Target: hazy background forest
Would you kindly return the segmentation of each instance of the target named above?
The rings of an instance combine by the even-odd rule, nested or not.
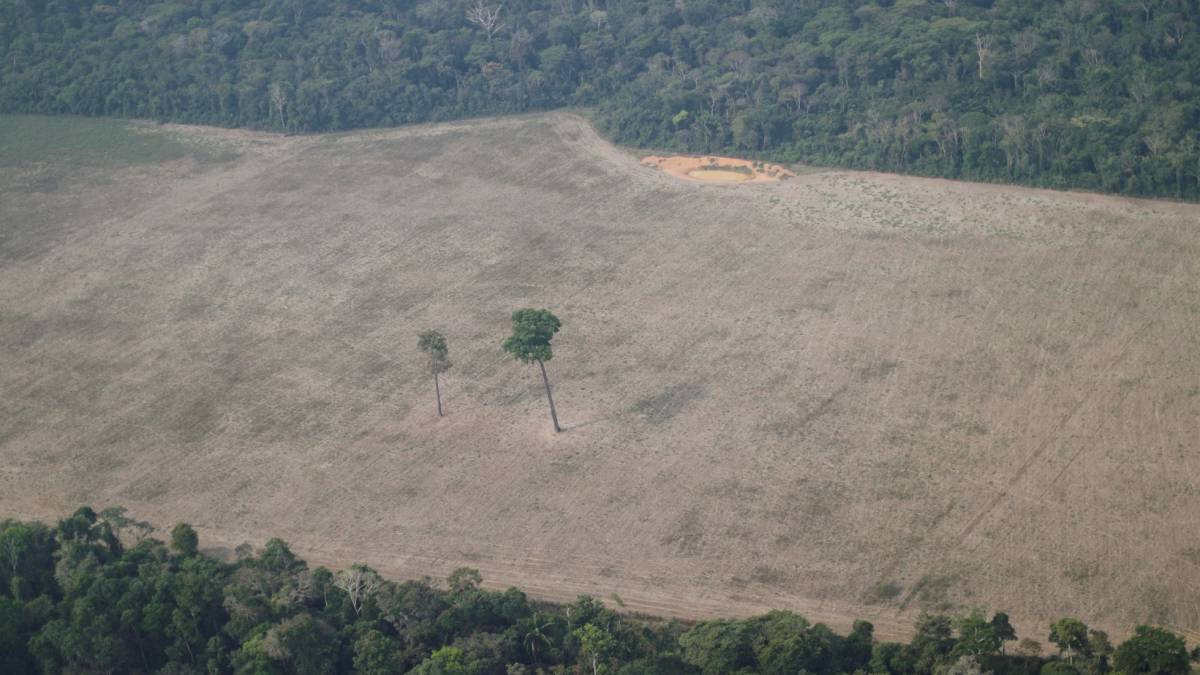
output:
[[[619,143],[684,151],[735,153],[782,161],[1193,199],[1200,197],[1200,150],[1196,82],[1200,81],[1200,10],[1195,0],[997,0],[511,0],[502,4],[475,0],[206,0],[194,2],[13,0],[0,4],[0,112],[107,115],[300,132],[392,125],[573,106],[588,109],[601,129]]]

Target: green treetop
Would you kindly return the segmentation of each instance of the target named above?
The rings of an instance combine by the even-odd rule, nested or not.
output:
[[[551,340],[561,327],[561,321],[547,310],[526,308],[518,310],[512,314],[513,331],[511,336],[504,340],[502,348],[523,363],[537,363],[541,371],[550,408],[551,416],[555,432],[561,432],[544,363],[552,358]]]

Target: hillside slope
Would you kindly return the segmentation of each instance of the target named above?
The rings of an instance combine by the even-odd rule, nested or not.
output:
[[[0,282],[0,513],[52,517],[79,503],[119,504],[162,525],[182,519],[229,546],[279,535],[312,560],[338,565],[360,559],[395,575],[442,574],[462,564],[478,567],[488,580],[554,596],[616,593],[633,608],[693,616],[785,606],[823,620],[872,619],[885,637],[902,633],[917,610],[981,605],[1011,611],[1039,639],[1047,619],[1074,614],[1116,632],[1142,621],[1197,628],[1199,545],[1183,535],[1200,515],[1199,390],[1200,207],[862,173],[815,171],[775,184],[716,186],[679,181],[606,144],[580,118],[553,114],[333,136],[287,137],[182,127],[138,127],[137,134],[193,148],[191,155],[88,167],[46,149],[0,162],[0,222],[6,222]],[[566,432],[551,434],[539,375],[500,352],[510,311],[523,306],[550,307],[564,322],[549,369]],[[416,333],[433,326],[448,335],[454,368],[443,381],[447,417],[435,417],[432,384],[415,349]]]

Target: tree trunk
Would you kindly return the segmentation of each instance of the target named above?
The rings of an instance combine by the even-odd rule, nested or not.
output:
[[[437,409],[439,417],[443,416],[442,406],[440,399],[440,386],[438,374],[434,372],[435,376],[435,387],[437,398]]]
[[[540,368],[546,390],[547,396],[549,403],[552,420],[555,432],[561,432],[553,399],[551,393],[551,389],[544,364],[541,360],[537,360],[538,364]]]

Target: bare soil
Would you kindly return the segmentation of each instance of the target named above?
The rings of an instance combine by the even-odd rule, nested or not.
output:
[[[214,552],[278,535],[315,562],[340,566],[360,559],[394,576],[443,576],[459,565],[479,568],[492,585],[518,585],[551,600],[587,593],[655,614],[701,617],[790,607],[843,629],[856,617],[872,620],[884,637],[903,637],[918,611],[983,607],[1010,611],[1022,636],[1043,639],[1048,621],[1071,614],[1120,635],[1139,622],[1200,629],[1200,545],[1188,535],[1200,515],[1200,206],[841,171],[808,171],[786,181],[724,187],[679,180],[608,145],[577,117],[554,114],[318,137],[290,137],[171,126],[142,129],[209,148],[202,156],[94,170],[49,159],[0,165],[0,515],[53,518],[82,503],[121,506],[162,526],[188,520]],[[511,311],[526,306],[551,308],[565,323],[548,366],[565,432],[552,434],[538,373],[500,351]],[[432,327],[447,334],[454,366],[442,382],[447,417],[436,417],[433,383],[415,346],[418,333]]]
[[[755,182],[771,182],[792,177],[796,174],[782,165],[759,162],[744,159],[713,156],[688,156],[684,155],[665,157],[651,155],[642,159],[641,163],[646,166],[656,167],[669,174],[681,178],[703,182],[726,183]]]

